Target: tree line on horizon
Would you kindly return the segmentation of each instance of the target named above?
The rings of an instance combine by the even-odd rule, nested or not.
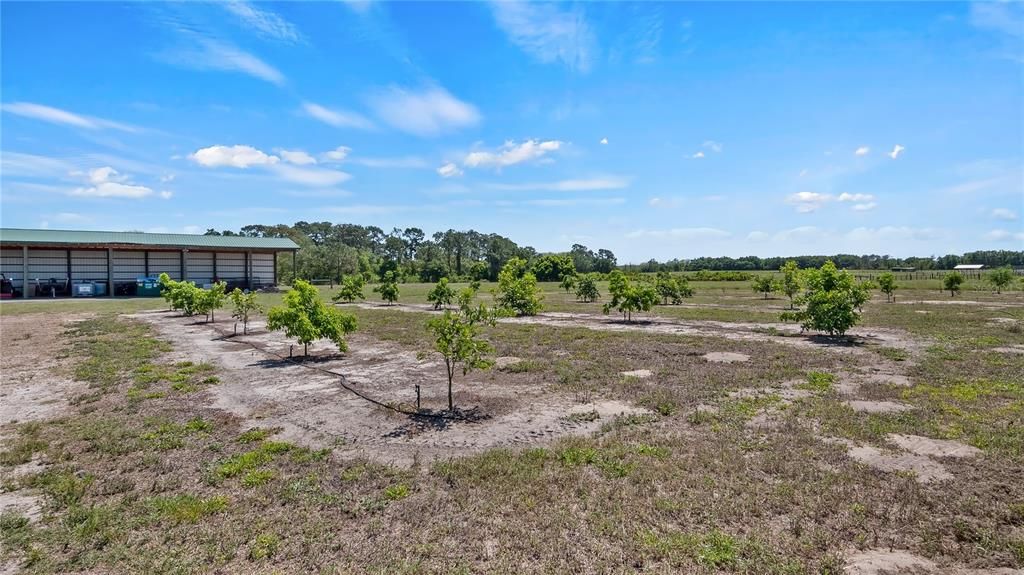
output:
[[[527,261],[539,281],[559,281],[571,270],[578,274],[597,273],[606,274],[615,269],[632,272],[735,271],[776,271],[788,261],[795,261],[801,269],[818,268],[831,260],[841,269],[885,270],[897,267],[912,267],[918,270],[945,270],[960,264],[983,264],[989,267],[1024,267],[1024,251],[994,250],[968,252],[962,255],[895,258],[885,255],[810,255],[790,257],[704,257],[619,265],[613,252],[606,249],[593,250],[581,244],[573,244],[567,252],[540,253],[531,246],[522,246],[507,237],[470,230],[447,230],[428,235],[420,228],[393,228],[389,233],[375,226],[341,223],[299,221],[292,225],[247,225],[237,231],[208,229],[204,235],[289,238],[301,247],[296,257],[295,271],[300,278],[340,281],[345,275],[360,274],[368,281],[376,281],[388,272],[407,281],[437,282],[441,278],[496,281],[500,271],[510,259],[519,258]],[[277,276],[287,283],[293,278],[291,258],[280,258]]]

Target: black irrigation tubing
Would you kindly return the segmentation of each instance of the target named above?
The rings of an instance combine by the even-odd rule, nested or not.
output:
[[[301,367],[317,371],[338,377],[340,386],[347,391],[372,404],[405,415],[446,420],[472,421],[468,418],[459,416],[411,411],[405,410],[377,400],[355,389],[346,383],[346,375],[320,367],[307,365],[264,348],[252,342],[241,339],[236,339],[237,333],[228,334],[226,331],[222,331],[215,326],[211,326],[216,331],[221,333],[223,341],[232,341],[248,345],[257,351]]]

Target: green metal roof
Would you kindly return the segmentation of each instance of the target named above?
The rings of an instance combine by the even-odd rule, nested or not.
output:
[[[289,238],[266,238],[231,236],[211,236],[191,234],[179,234],[127,232],[0,228],[0,245],[24,245],[71,246],[78,245],[101,246],[126,246],[174,248],[208,248],[266,250],[295,250],[300,247]]]

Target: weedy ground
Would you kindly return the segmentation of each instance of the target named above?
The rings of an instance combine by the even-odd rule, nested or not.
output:
[[[900,549],[946,568],[1024,568],[1024,356],[1024,307],[1019,292],[997,296],[979,292],[960,296],[983,304],[886,303],[877,299],[865,307],[864,328],[897,331],[906,346],[863,341],[798,345],[766,328],[750,339],[523,324],[499,324],[484,331],[499,355],[520,361],[464,380],[485,389],[536,390],[529,403],[555,397],[616,400],[645,409],[642,414],[601,418],[591,411],[572,414],[581,424],[599,422],[595,432],[513,446],[442,453],[393,467],[348,449],[290,440],[282,429],[222,410],[215,400],[228,372],[216,356],[191,361],[152,323],[122,316],[94,302],[85,311],[66,301],[57,308],[2,306],[3,367],[28,353],[61,356],[25,385],[46,385],[47,379],[75,381],[62,402],[2,424],[0,501],[36,498],[37,511],[8,508],[0,514],[2,559],[28,573],[102,572],[487,573],[842,573],[850,556],[865,550]],[[913,472],[880,470],[851,458],[843,441],[897,455],[892,433],[955,441],[981,450],[974,458],[936,457],[950,478],[922,483]],[[686,306],[658,306],[653,315],[685,322],[774,322],[786,299],[763,300],[746,286],[709,286]],[[357,343],[383,345],[406,354],[431,352],[425,312],[347,307],[361,323]],[[546,285],[548,309],[598,315],[599,304],[581,304]],[[852,398],[900,404],[908,409],[889,413],[863,412],[849,406]],[[750,359],[727,364],[708,361],[703,354],[722,351],[746,354]],[[529,407],[523,399],[487,405],[495,417]],[[897,302],[943,300],[936,291],[906,291]],[[457,399],[471,404],[475,395],[456,381]],[[439,371],[422,385],[440,391],[444,375]],[[650,377],[622,376],[622,371],[650,370]],[[402,301],[422,303],[411,287]],[[42,340],[38,326],[46,325],[53,336]],[[210,327],[205,338],[223,337]]]

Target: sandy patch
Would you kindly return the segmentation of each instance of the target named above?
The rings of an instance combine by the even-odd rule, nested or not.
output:
[[[953,477],[943,465],[925,456],[913,454],[905,454],[891,455],[871,446],[855,446],[848,449],[848,455],[853,459],[876,469],[887,472],[913,472],[918,482],[925,483],[952,479]]]
[[[86,390],[86,384],[74,381],[61,374],[65,361],[58,358],[65,344],[62,335],[71,324],[88,316],[79,315],[75,316],[52,314],[26,314],[0,317],[0,375],[0,425],[16,422],[46,419],[57,415],[67,407],[70,399]]]
[[[709,352],[702,357],[707,361],[718,363],[728,363],[745,362],[749,360],[749,355],[741,353],[729,352]]]
[[[467,376],[458,375],[454,385],[456,406],[469,412],[472,421],[406,416],[372,403],[343,387],[341,378],[321,370],[343,373],[346,385],[360,394],[408,410],[415,410],[418,385],[423,409],[439,412],[447,406],[447,388],[443,365],[436,354],[421,358],[416,353],[358,332],[349,338],[349,352],[341,356],[326,344],[313,346],[317,356],[300,364],[275,359],[270,352],[287,356],[290,343],[282,333],[268,333],[261,322],[254,322],[248,337],[220,338],[213,327],[165,314],[142,313],[136,317],[151,322],[160,335],[174,345],[173,359],[217,364],[221,383],[206,390],[208,404],[243,418],[245,427],[282,427],[281,438],[313,447],[331,447],[337,455],[363,456],[385,463],[408,465],[416,461],[469,454],[495,447],[540,444],[568,434],[590,434],[618,416],[652,412],[620,402],[597,400],[584,404],[511,374],[472,372]]]
[[[621,372],[621,375],[625,377],[629,377],[641,379],[652,377],[653,373],[650,369],[637,369],[639,370],[625,371]]]
[[[881,549],[872,549],[856,552],[848,555],[844,570],[845,575],[879,575],[895,573],[934,573],[937,567],[933,562],[905,551]]]
[[[1018,320],[1014,318],[1004,317],[995,317],[988,320],[989,323],[1004,324],[1014,324],[1018,323]]]
[[[26,517],[32,523],[37,522],[42,516],[42,496],[36,495],[30,495],[20,492],[0,492],[0,514],[11,514]]]
[[[991,351],[1002,353],[1015,354],[1024,354],[1024,345],[1019,344],[1015,344],[1015,345],[999,347],[992,348]]]
[[[513,356],[504,356],[495,358],[495,363],[494,367],[498,369],[504,369],[521,362],[521,358]]]
[[[981,449],[952,440],[933,439],[914,435],[890,434],[885,438],[890,442],[909,452],[922,456],[967,458],[981,454]]]
[[[882,401],[852,400],[845,403],[858,412],[871,413],[899,413],[913,408],[908,405],[896,402]]]

